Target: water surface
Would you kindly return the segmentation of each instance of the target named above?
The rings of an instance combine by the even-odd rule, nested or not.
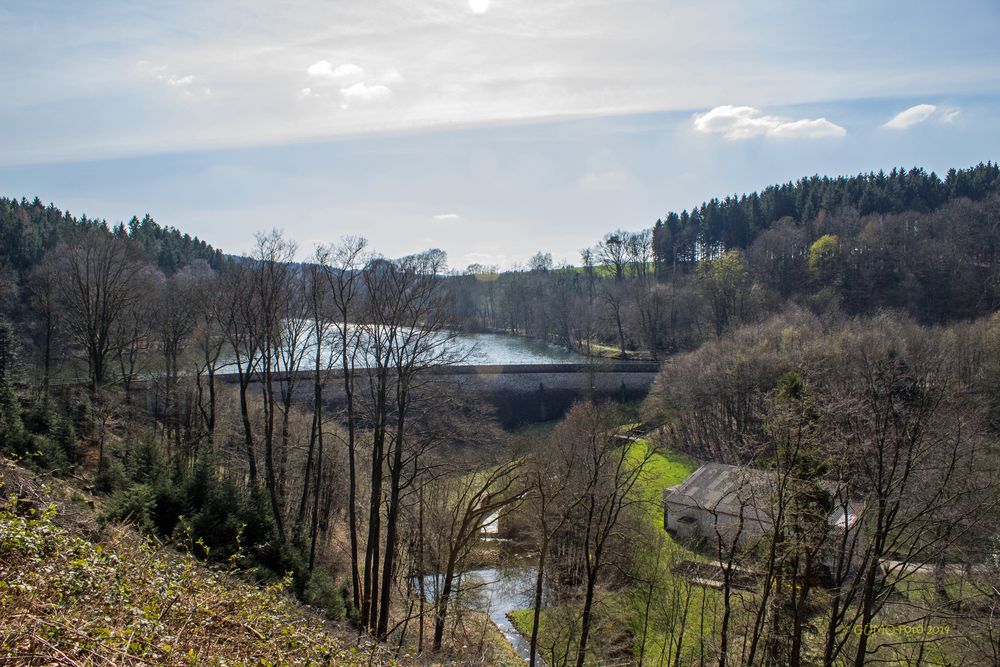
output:
[[[508,568],[479,568],[463,572],[455,584],[460,589],[452,603],[486,613],[519,655],[527,661],[530,657],[530,640],[515,629],[507,616],[509,612],[532,608],[535,582],[534,569],[529,566],[517,566]],[[426,594],[429,601],[433,602],[435,595],[435,576],[429,575],[425,578]],[[539,655],[536,664],[543,665]]]
[[[587,358],[567,348],[530,339],[502,334],[483,333],[461,334],[452,341],[455,351],[463,355],[468,355],[467,365],[546,364],[580,364],[587,363]]]

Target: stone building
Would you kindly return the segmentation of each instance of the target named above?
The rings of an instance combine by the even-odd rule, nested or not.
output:
[[[739,545],[754,541],[772,529],[774,524],[776,473],[747,467],[713,463],[701,465],[685,482],[664,490],[664,529],[679,538],[695,540],[704,539],[716,541],[720,535],[728,546],[735,540]],[[831,530],[852,530],[858,521],[858,507],[856,503],[835,501],[828,520]]]

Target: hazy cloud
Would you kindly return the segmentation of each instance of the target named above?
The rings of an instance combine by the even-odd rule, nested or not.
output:
[[[341,88],[340,92],[344,99],[350,101],[356,100],[363,101],[371,101],[387,97],[391,94],[391,90],[386,86],[380,84],[368,85],[365,81],[360,81],[346,88]]]
[[[453,213],[447,213],[443,214],[439,214],[432,216],[434,220],[441,221],[451,221],[459,219],[461,217],[457,214]]]
[[[390,83],[397,82],[402,80],[402,74],[398,71],[394,69],[390,69],[383,74],[379,79],[384,83]]]
[[[389,96],[392,91],[385,83],[398,81],[402,78],[398,71],[390,69],[381,77],[374,77],[374,83],[369,83],[373,77],[365,78],[365,68],[352,63],[344,63],[334,67],[328,60],[320,60],[307,68],[306,72],[310,77],[331,83],[338,81],[341,85],[340,92],[342,99],[341,108],[348,109],[348,102],[357,101],[371,101]],[[305,88],[300,91],[300,98],[313,97],[322,97],[321,93]]]
[[[744,106],[722,105],[700,114],[695,114],[693,122],[696,131],[707,134],[720,134],[731,140],[743,140],[758,137],[770,137],[787,139],[798,138],[806,138],[813,139],[845,136],[847,132],[844,128],[824,118],[795,120],[779,116],[765,114],[754,107]]]
[[[364,73],[364,69],[357,65],[350,63],[345,63],[334,67],[328,60],[320,60],[307,68],[306,72],[309,76],[320,78],[341,79],[347,79],[361,77]]]
[[[904,130],[931,120],[943,123],[952,123],[961,111],[955,108],[943,109],[935,105],[926,103],[912,106],[897,114],[882,126],[886,128]]]
[[[692,135],[691,110],[707,111],[733,100],[747,100],[760,111],[713,134],[738,137],[833,136],[841,131],[818,113],[786,110],[817,100],[840,101],[882,99],[956,99],[973,91],[993,91],[1000,54],[984,54],[980,45],[994,37],[996,19],[988,2],[957,15],[942,3],[911,13],[903,0],[875,16],[859,7],[847,11],[825,3],[809,3],[779,20],[748,3],[729,0],[707,9],[697,3],[631,3],[438,0],[410,3],[382,0],[355,3],[303,0],[293,12],[281,3],[243,3],[221,0],[208,3],[141,3],[143,11],[126,10],[127,2],[41,14],[36,2],[1,3],[8,22],[19,27],[0,41],[0,58],[17,79],[0,98],[0,162],[7,163],[267,144],[336,137],[589,116],[614,117],[637,113],[678,112]],[[79,120],[54,133],[51,120],[69,106]],[[912,36],[932,27],[939,49],[925,49]],[[720,44],[739,45],[739,59],[724,49],[703,49],[706,33]],[[364,113],[331,113],[340,103],[366,108]],[[838,104],[837,123],[853,122],[848,105]],[[613,169],[618,165],[593,165],[573,176]],[[212,104],[185,104],[191,98],[210,97]],[[871,122],[877,128],[896,111]],[[692,55],[681,64],[675,53]],[[123,47],[121,35],[135,37]],[[58,55],[46,46],[60,43]],[[113,113],[124,122],[108,122]]]
[[[173,88],[179,89],[187,96],[192,96],[196,93],[206,95],[210,94],[211,90],[205,86],[198,87],[194,86],[195,78],[192,74],[181,75],[172,71],[165,65],[157,65],[148,61],[142,60],[135,63],[135,69],[142,77],[161,82]]]

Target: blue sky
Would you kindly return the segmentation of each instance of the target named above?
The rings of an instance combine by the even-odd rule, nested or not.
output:
[[[146,213],[232,252],[247,249],[256,230],[282,227],[307,256],[314,242],[361,233],[388,256],[441,246],[457,269],[474,262],[509,266],[542,249],[567,262],[610,229],[647,227],[666,211],[808,174],[837,174],[915,164],[938,171],[1000,158],[1000,10],[996,2],[840,2],[836,3],[499,0],[229,2],[35,2],[0,5],[0,195],[40,197],[61,207],[114,221]]]

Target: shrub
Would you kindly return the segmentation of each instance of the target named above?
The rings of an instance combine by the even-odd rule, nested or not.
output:
[[[302,598],[307,604],[323,610],[329,619],[336,620],[342,620],[346,617],[345,590],[337,585],[334,579],[324,572],[313,571],[306,583]]]
[[[62,453],[65,460],[69,463],[74,464],[78,461],[79,455],[77,447],[77,434],[72,422],[69,418],[61,414],[52,414],[48,426],[48,438]]]
[[[106,458],[94,478],[94,488],[97,493],[111,494],[127,486],[129,482],[129,479],[124,464],[119,460],[112,458]]]
[[[104,518],[111,521],[129,521],[148,532],[154,532],[156,527],[155,515],[157,503],[156,491],[149,484],[137,483],[117,492],[113,495],[109,506]]]
[[[125,527],[109,529],[102,544],[88,542],[55,522],[55,506],[38,511],[0,500],[0,593],[0,616],[4,617],[0,634],[0,662],[80,664],[138,664],[367,665],[397,664],[380,645],[352,646],[350,640],[340,640],[320,619],[297,606],[281,584],[260,588],[197,565],[192,558],[160,550]],[[149,499],[152,488],[136,485],[118,499]],[[3,482],[3,468],[0,462],[0,487]]]

